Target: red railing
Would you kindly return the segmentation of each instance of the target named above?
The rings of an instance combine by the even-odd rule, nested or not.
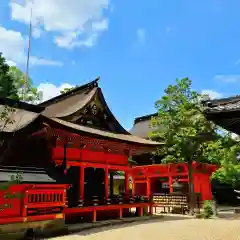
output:
[[[66,190],[67,186],[65,185],[36,185],[32,187],[34,188],[28,189],[25,193],[23,203],[23,216],[25,216],[35,214],[43,214],[57,212],[61,212],[66,205],[67,201],[66,196]]]

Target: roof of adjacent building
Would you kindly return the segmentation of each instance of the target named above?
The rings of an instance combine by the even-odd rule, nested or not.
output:
[[[155,113],[153,114],[151,114],[140,117],[135,118],[133,127],[132,128],[130,131],[131,134],[145,139],[149,138],[149,133],[153,131],[154,131],[155,128],[152,128],[150,125],[152,116],[153,117],[155,117],[159,114]]]
[[[7,119],[3,118],[0,121],[1,131],[10,133],[11,132],[15,132],[22,129],[27,126],[38,118],[40,114],[32,112],[17,108],[13,108],[12,107],[11,112],[7,113],[8,115]],[[6,111],[5,110],[5,106],[1,105],[0,106],[0,112]]]
[[[206,118],[212,121],[216,124],[220,126],[229,131],[233,132],[237,134],[240,134],[240,130],[239,126],[240,122],[240,96],[234,96],[236,97],[231,97],[213,100],[206,100],[203,102],[204,110],[204,114]]]
[[[219,112],[227,111],[231,111],[240,110],[240,96],[233,96],[235,97],[221,98],[223,99],[208,100],[204,101],[203,104],[205,109],[205,113],[210,113],[208,114]]]
[[[19,131],[33,122],[39,117],[44,108],[30,104],[19,101],[17,101],[9,99],[4,99],[0,98],[0,111],[2,115],[0,119],[0,124],[1,132],[7,132],[7,133]]]
[[[10,181],[13,175],[15,178],[19,172],[21,173],[22,181],[23,182],[32,182],[30,183],[37,182],[35,183],[39,182],[54,183],[55,181],[54,179],[50,178],[44,169],[33,168],[29,168],[15,167],[16,166],[10,167],[0,166],[0,182]]]

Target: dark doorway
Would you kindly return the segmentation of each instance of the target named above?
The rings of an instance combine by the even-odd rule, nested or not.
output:
[[[68,191],[68,201],[69,207],[74,207],[78,206],[78,204],[80,196],[80,167],[76,166],[72,166],[68,169],[67,174],[68,184],[71,184],[71,186]]]
[[[105,173],[104,169],[98,168],[85,168],[84,177],[85,184],[84,187],[84,202],[87,204],[92,204],[92,202],[93,198],[97,198],[99,201],[103,201],[105,196]]]

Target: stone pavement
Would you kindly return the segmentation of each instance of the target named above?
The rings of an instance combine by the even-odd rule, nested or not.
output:
[[[235,218],[221,219],[211,219],[207,220],[201,219],[193,219],[188,217],[176,216],[166,216],[159,220],[142,223],[134,223],[126,225],[98,228],[84,231],[66,236],[54,238],[54,240],[120,240],[124,239],[139,240],[161,240],[159,239],[168,240],[240,240],[240,220]]]

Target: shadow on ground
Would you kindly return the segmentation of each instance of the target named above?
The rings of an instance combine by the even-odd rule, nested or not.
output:
[[[220,219],[235,220],[240,220],[240,214],[237,214],[233,212],[219,212],[218,214],[218,218]]]
[[[68,235],[74,235],[85,236],[98,233],[105,231],[109,231],[110,230],[123,228],[136,226],[139,225],[143,225],[150,224],[158,222],[174,221],[181,220],[185,220],[190,218],[186,216],[167,215],[165,215],[155,219],[151,219],[139,221],[128,223],[123,223],[114,225],[104,226],[94,227],[90,229],[81,231],[72,232]]]

